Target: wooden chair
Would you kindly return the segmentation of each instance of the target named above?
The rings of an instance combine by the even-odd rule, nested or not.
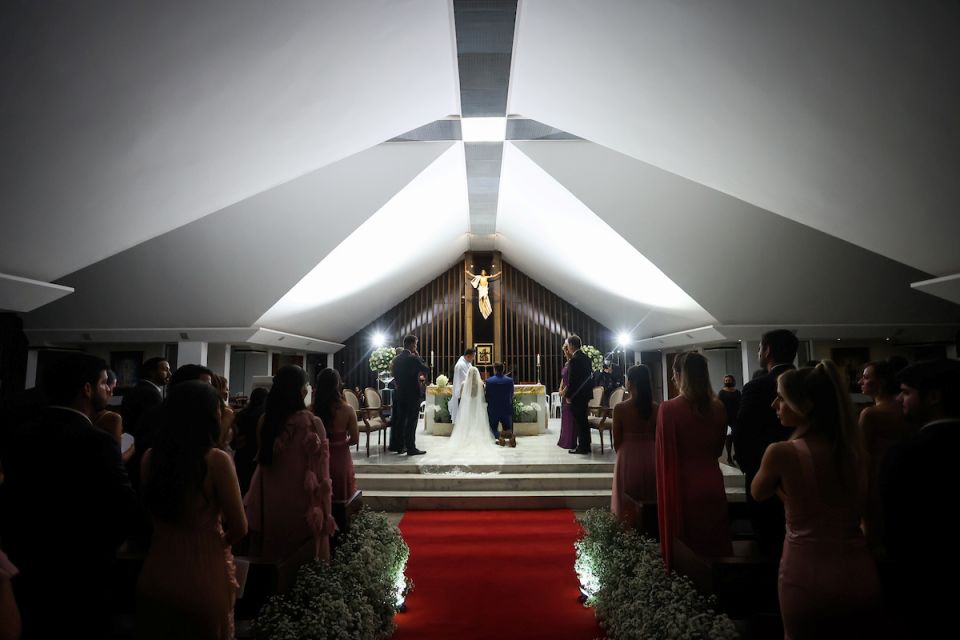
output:
[[[354,392],[348,389],[344,389],[343,394],[345,400],[350,407],[355,411],[357,418],[357,426],[359,433],[367,433],[366,450],[368,458],[370,454],[370,434],[373,430],[378,432],[378,445],[384,440],[380,433],[385,427],[382,416],[376,417],[371,417],[368,409],[360,407],[359,400]],[[359,451],[359,438],[355,446]]]
[[[387,440],[386,436],[380,432],[385,432],[389,424],[387,419],[384,414],[387,405],[384,405],[380,394],[375,388],[368,387],[364,389],[365,407],[360,409],[360,416],[365,426],[359,427],[362,432],[367,432],[367,453],[369,457],[369,442],[370,432],[374,431],[378,432],[378,445],[382,445],[382,449],[386,451]]]
[[[602,398],[602,387],[596,387],[594,390],[594,399],[589,402],[597,401],[596,405],[591,407],[588,403],[588,420],[592,428],[597,429],[600,435],[601,447],[601,453],[604,453],[604,440],[603,435],[605,430],[609,431],[612,427],[612,420],[613,408],[622,401],[625,391],[623,387],[619,387],[610,392],[606,406],[602,407],[597,399],[597,391],[599,390]]]

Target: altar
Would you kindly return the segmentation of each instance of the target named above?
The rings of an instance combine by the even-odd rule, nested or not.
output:
[[[523,421],[514,421],[514,433],[518,436],[538,435],[547,432],[548,415],[546,389],[543,384],[515,384],[514,389],[514,397],[526,408]],[[454,390],[451,385],[440,386],[430,384],[426,389],[426,402],[424,410],[425,433],[438,436],[450,436],[453,430],[447,406]]]

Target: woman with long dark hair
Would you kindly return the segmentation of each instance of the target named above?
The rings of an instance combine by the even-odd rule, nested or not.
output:
[[[656,483],[656,455],[655,444],[658,403],[654,403],[650,371],[646,365],[640,364],[629,368],[627,375],[626,388],[631,398],[614,406],[612,433],[613,445],[617,455],[615,466],[610,510],[617,516],[626,518],[631,516],[624,511],[623,495],[627,493],[636,500],[653,503],[657,500]]]
[[[307,391],[307,374],[297,365],[285,365],[277,371],[265,403],[265,411],[258,427],[258,464],[244,499],[251,528],[259,534],[252,547],[264,557],[279,560],[285,559],[312,540],[315,557],[329,558],[329,537],[337,530],[331,511],[331,484],[329,466],[329,446],[322,422],[306,408],[304,401]]]
[[[569,450],[576,447],[577,441],[577,427],[574,418],[571,404],[566,401],[569,383],[569,362],[572,356],[572,353],[569,348],[565,341],[562,347],[564,362],[561,372],[561,383],[559,391],[561,406],[561,419],[559,440],[557,444],[560,448]]]
[[[142,460],[142,494],[144,503],[153,520],[153,537],[137,586],[137,637],[142,638],[191,637],[223,640],[233,638],[233,608],[238,585],[234,577],[235,569],[230,547],[246,536],[247,526],[238,483],[230,456],[216,447],[220,432],[221,398],[211,385],[191,380],[171,387],[161,410],[161,425],[151,449],[147,451]]]
[[[318,373],[314,398],[314,413],[325,425],[330,447],[330,471],[334,500],[345,500],[352,496],[355,491],[355,480],[354,469],[349,447],[357,442],[359,435],[356,413],[343,399],[341,378],[335,369],[325,368]]]
[[[870,637],[877,634],[869,628],[880,609],[880,589],[876,567],[860,528],[860,519],[866,503],[867,475],[861,437],[845,382],[833,362],[823,361],[815,367],[786,371],[778,379],[778,395],[773,404],[782,426],[795,429],[792,439],[768,446],[750,489],[757,502],[778,495],[785,505],[787,531],[780,565],[779,595],[786,638],[829,637]]]
[[[715,396],[711,386],[706,358],[696,351],[678,355],[674,362],[674,379],[679,387],[679,396],[660,404],[656,437],[658,510],[660,539],[663,558],[667,572],[671,570],[673,539],[678,539],[703,557],[731,556],[732,546],[728,531],[727,502],[723,478],[718,460],[723,451],[726,434],[726,412],[724,406]]]
[[[234,426],[235,433],[232,446],[235,451],[234,458],[241,490],[245,494],[248,489],[256,465],[257,441],[257,426],[264,413],[266,399],[268,392],[266,388],[258,387],[251,392],[247,405],[237,414]]]

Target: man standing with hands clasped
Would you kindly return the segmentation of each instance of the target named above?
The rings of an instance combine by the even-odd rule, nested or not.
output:
[[[569,380],[568,391],[563,401],[570,403],[577,432],[577,446],[568,452],[572,454],[591,454],[591,434],[588,419],[588,403],[593,393],[592,384],[592,364],[590,358],[580,350],[582,343],[580,337],[576,335],[570,335],[565,342],[572,355],[569,364]]]
[[[416,448],[415,441],[419,410],[419,377],[421,373],[429,376],[430,370],[417,353],[418,339],[415,335],[407,335],[403,342],[403,351],[394,358],[391,367],[396,388],[391,429],[403,436],[403,449],[394,451],[401,454],[404,450],[409,457],[426,453]]]

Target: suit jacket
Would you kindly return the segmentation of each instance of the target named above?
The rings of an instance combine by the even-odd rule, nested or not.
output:
[[[119,545],[143,518],[137,497],[128,479],[116,441],[105,432],[93,426],[85,416],[64,408],[48,407],[38,417],[17,429],[3,455],[5,504],[2,522],[4,549],[25,577],[53,580],[48,589],[75,589],[77,583],[65,579],[64,571],[86,583],[104,577]]]
[[[490,377],[486,380],[485,395],[488,408],[488,413],[499,416],[512,415],[513,411],[514,382],[511,377],[504,375],[495,375]]]
[[[396,388],[396,395],[398,399],[417,402],[419,398],[419,377],[420,373],[430,374],[430,370],[421,358],[405,349],[392,360],[391,369],[394,376],[394,381]]]
[[[120,412],[124,422],[124,430],[136,436],[140,420],[144,413],[150,409],[161,404],[163,399],[160,391],[155,385],[145,380],[140,380],[135,387],[123,396]]]
[[[584,353],[578,349],[573,355],[568,366],[568,378],[569,380],[567,396],[573,404],[585,404],[592,398],[593,390],[592,360]]]
[[[768,445],[789,438],[791,430],[781,425],[772,404],[777,394],[777,379],[780,374],[795,367],[791,364],[781,364],[770,370],[767,374],[749,382],[743,387],[738,414],[732,428],[737,463],[748,478],[752,478],[759,469],[762,457]]]

